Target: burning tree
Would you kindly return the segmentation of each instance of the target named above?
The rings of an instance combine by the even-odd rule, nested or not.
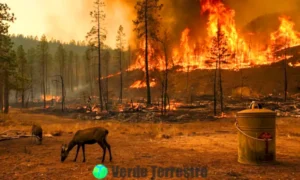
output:
[[[163,33],[160,39],[159,40],[161,43],[164,55],[164,73],[162,85],[162,112],[165,113],[166,113],[167,102],[168,92],[168,72],[169,68],[170,46],[170,32],[166,29],[164,29]]]
[[[289,17],[284,16],[280,16],[282,17],[279,17],[280,25],[279,29],[271,34],[271,49],[273,56],[275,60],[281,60],[283,59],[283,64],[284,84],[284,101],[286,101],[287,97],[288,80],[287,77],[287,58],[288,60],[287,50],[291,47],[296,46],[300,44],[300,33],[294,31],[294,28],[295,24],[291,21]],[[284,52],[283,58],[282,57],[282,52]]]
[[[104,0],[95,0],[94,5],[94,9],[90,14],[92,18],[92,23],[94,23],[94,25],[88,33],[86,37],[89,39],[89,44],[97,49],[98,59],[98,83],[99,95],[99,99],[101,111],[103,110],[103,104],[102,85],[102,81],[101,76],[102,78],[101,67],[101,47],[103,44],[103,42],[106,38],[106,33],[104,28],[102,27],[101,22],[102,21],[104,21],[105,17],[105,16],[103,9],[104,5],[105,7],[105,3],[102,1]]]
[[[117,33],[116,41],[116,43],[117,41],[116,46],[119,51],[119,60],[120,76],[120,89],[119,102],[122,103],[122,98],[123,82],[123,78],[122,61],[122,55],[124,47],[125,40],[124,37],[125,39],[125,34],[123,30],[123,26],[121,24]]]
[[[159,4],[159,0],[139,0],[136,5],[135,8],[137,12],[137,17],[135,21],[133,21],[136,28],[134,29],[137,33],[138,38],[145,38],[145,71],[146,75],[147,95],[147,105],[151,104],[150,80],[149,76],[148,62],[148,47],[149,39],[156,40],[158,35],[159,22],[160,18],[159,12],[161,9],[163,5]]]
[[[228,52],[227,44],[225,35],[221,28],[220,24],[218,24],[218,28],[216,34],[216,36],[212,38],[211,51],[211,55],[209,63],[215,63],[214,85],[214,115],[216,115],[217,97],[217,78],[219,81],[219,87],[220,99],[221,111],[223,114],[223,97],[222,78],[222,72],[221,74],[222,66],[221,68],[222,63],[226,63],[226,56],[227,58],[230,54]],[[218,78],[217,76],[218,73]]]

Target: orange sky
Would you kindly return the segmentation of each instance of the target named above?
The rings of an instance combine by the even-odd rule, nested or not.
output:
[[[50,39],[52,38],[67,42],[73,39],[78,40],[84,40],[86,33],[91,29],[91,20],[89,13],[92,8],[92,4],[93,0],[0,0],[4,3],[7,3],[11,10],[15,15],[17,19],[14,24],[11,25],[10,29],[10,33],[36,36],[40,37],[43,33]],[[123,25],[126,36],[130,37],[132,30],[132,22],[133,10],[132,6],[121,3],[125,0],[107,0],[105,9],[106,13],[106,20],[105,25],[108,32],[107,37],[106,44],[112,47],[115,47],[116,41],[116,34],[119,26]]]

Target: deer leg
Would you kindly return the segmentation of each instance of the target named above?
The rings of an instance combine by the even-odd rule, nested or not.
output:
[[[76,161],[80,147],[80,145],[78,143],[77,148],[76,155],[74,161],[75,163]]]
[[[85,162],[86,161],[85,156],[85,145],[83,143],[82,147],[83,155],[83,162]]]
[[[106,139],[104,139],[104,143],[108,149],[110,157],[110,161],[112,161],[111,149],[109,144],[107,143]]]
[[[103,149],[103,153],[102,162],[103,163],[105,159],[106,149],[106,147],[104,143],[102,142],[98,142],[98,143],[101,147]]]

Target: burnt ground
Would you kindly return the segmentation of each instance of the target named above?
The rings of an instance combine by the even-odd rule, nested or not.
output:
[[[16,129],[29,132],[32,123],[37,123],[42,125],[45,135],[55,131],[59,131],[63,132],[61,136],[45,137],[42,145],[32,145],[29,138],[25,138],[3,141],[0,142],[0,179],[6,180],[19,179],[93,179],[92,170],[96,164],[101,164],[102,151],[98,144],[86,146],[86,163],[82,163],[82,151],[79,152],[77,162],[73,162],[76,149],[73,149],[64,163],[60,163],[60,148],[63,143],[68,143],[71,139],[76,130],[94,126],[101,126],[106,127],[109,131],[108,141],[111,145],[112,149],[113,161],[109,162],[108,151],[104,164],[111,170],[111,166],[117,166],[133,168],[139,165],[142,167],[149,167],[149,172],[151,172],[150,165],[156,165],[162,167],[178,167],[189,166],[198,167],[207,166],[208,170],[208,174],[206,179],[299,179],[300,175],[300,119],[287,117],[283,118],[277,118],[277,163],[272,165],[264,165],[256,166],[239,164],[237,161],[237,132],[234,126],[234,119],[229,118],[219,119],[212,121],[199,121],[184,123],[126,123],[112,120],[106,121],[83,121],[69,119],[52,115],[26,113],[15,110],[10,115],[1,117],[0,133],[8,129]],[[106,179],[115,179],[110,172]],[[143,179],[150,179],[152,173],[149,173],[148,177]],[[119,178],[117,179],[135,179],[137,178]],[[176,178],[179,179],[188,179],[186,178]]]

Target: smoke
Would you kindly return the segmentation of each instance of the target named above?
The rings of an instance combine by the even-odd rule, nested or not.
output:
[[[235,18],[238,27],[242,27],[249,23],[251,21],[260,16],[261,16],[269,14],[279,13],[278,14],[291,11],[298,10],[300,9],[300,0],[241,0],[225,0],[225,3],[230,7],[235,10],[236,14]]]
[[[73,39],[80,40],[84,40],[86,34],[92,26],[89,12],[93,10],[93,4],[94,0],[66,0],[62,1],[46,1],[42,3],[44,9],[56,9],[47,15],[47,34],[66,41]],[[161,26],[166,27],[171,31],[173,36],[176,37],[176,41],[179,41],[181,32],[186,28],[190,29],[190,35],[194,41],[195,40],[206,37],[206,29],[207,15],[201,14],[200,0],[159,0],[164,6],[161,12],[162,20]],[[258,17],[268,14],[286,12],[297,9],[300,9],[300,0],[222,0],[226,5],[235,10],[235,17],[237,28],[241,29]],[[108,34],[105,43],[114,48],[116,43],[116,37],[119,26],[123,25],[127,41],[132,44],[136,44],[136,33],[133,31],[134,27],[132,20],[136,19],[136,12],[134,8],[137,1],[135,0],[105,0],[106,5],[104,9],[106,16],[106,20],[104,23]],[[262,22],[262,26],[267,22]],[[277,22],[277,18],[273,20]],[[296,21],[299,19],[292,19]]]

